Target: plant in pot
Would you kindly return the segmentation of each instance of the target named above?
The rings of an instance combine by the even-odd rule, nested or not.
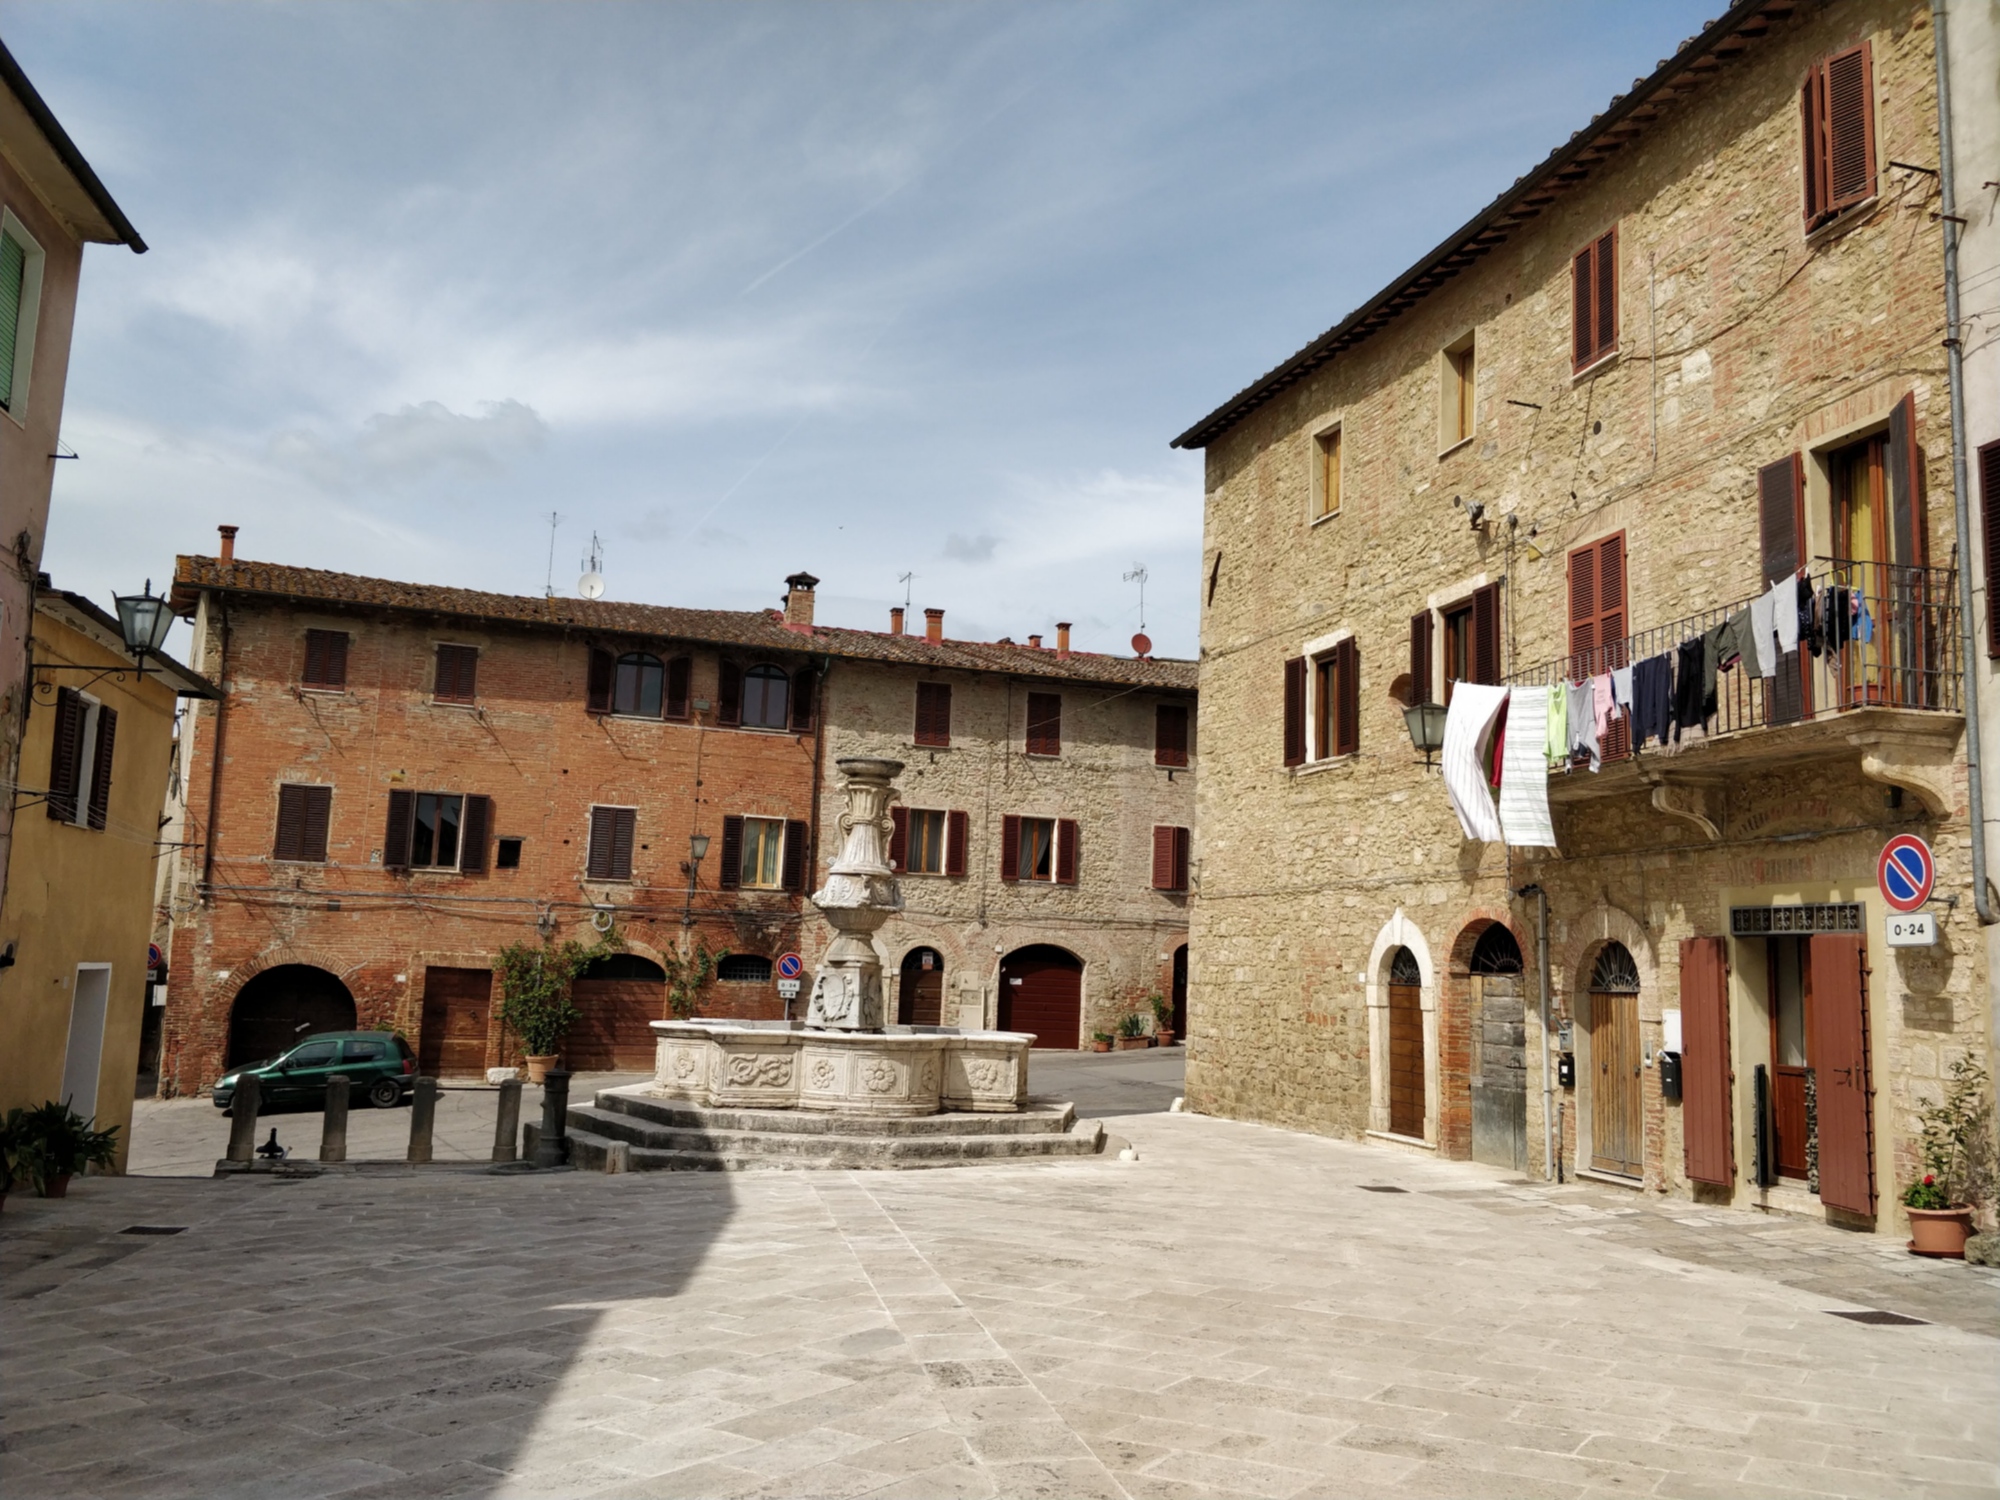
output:
[[[1148,998],[1155,1022],[1154,1034],[1160,1046],[1171,1046],[1176,1035],[1173,1027],[1173,1011],[1171,1005],[1161,993],[1155,991]]]
[[[38,1197],[65,1198],[71,1177],[91,1166],[110,1168],[115,1163],[117,1127],[95,1130],[94,1121],[77,1114],[68,1104],[51,1100],[31,1110],[11,1110],[6,1125],[14,1171],[32,1181]]]
[[[1103,1031],[1093,1032],[1093,1052],[1107,1053],[1112,1050],[1114,1038],[1112,1033]]]
[[[605,947],[601,944],[588,947],[572,938],[559,943],[548,941],[538,946],[521,941],[508,946],[496,956],[494,967],[501,983],[501,1019],[518,1039],[525,1055],[530,1083],[540,1084],[557,1060],[557,1048],[579,1014],[571,999],[571,984]]]
[[[1920,1110],[1919,1153],[1923,1170],[1901,1195],[1911,1226],[1911,1252],[1939,1258],[1963,1258],[1975,1215],[1990,1195],[1993,1167],[1991,1144],[1988,1136],[1986,1091],[1989,1078],[1984,1067],[1963,1055],[1953,1063],[1942,1099]]]
[[[1151,1039],[1145,1034],[1143,1021],[1137,1012],[1128,1012],[1118,1021],[1117,1050],[1131,1050],[1145,1048],[1151,1044]]]
[[[716,973],[716,956],[698,935],[686,953],[669,951],[661,954],[661,961],[665,972],[670,1012],[677,1019],[688,1019],[696,1013],[701,993]]]

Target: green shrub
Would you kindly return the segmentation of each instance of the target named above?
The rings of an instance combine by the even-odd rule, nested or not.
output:
[[[33,1109],[10,1109],[4,1124],[6,1171],[10,1182],[18,1175],[32,1182],[38,1196],[46,1196],[54,1179],[75,1175],[90,1166],[111,1167],[115,1161],[117,1127],[94,1130],[94,1117],[86,1119],[65,1103],[50,1100]]]

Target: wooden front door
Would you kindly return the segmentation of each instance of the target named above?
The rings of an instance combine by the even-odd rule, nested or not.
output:
[[[1002,965],[999,1006],[1000,1029],[1034,1033],[1034,1048],[1075,1049],[1079,1044],[1082,963],[1064,951],[1047,948],[1032,948],[1010,955]]]
[[[918,1026],[940,1026],[944,990],[942,958],[933,949],[921,948],[906,956],[901,969],[898,999],[898,1024]]]
[[[1182,943],[1174,952],[1172,963],[1172,1028],[1178,1037],[1186,1039],[1188,1027],[1188,946]]]
[[[1775,937],[1767,940],[1769,1006],[1771,1018],[1773,1155],[1778,1176],[1802,1180],[1809,1177],[1809,1144],[1808,1076],[1811,1065],[1809,1016],[1811,1011],[1810,972],[1805,938]]]
[[[572,1072],[650,1072],[655,1065],[657,1038],[649,1023],[666,1018],[667,996],[663,981],[639,978],[577,979],[572,986],[572,999],[579,1013],[561,1048],[565,1064]]]
[[[1424,1135],[1425,1097],[1425,1075],[1421,986],[1391,982],[1388,987],[1389,1077],[1389,1129],[1394,1133],[1419,1139]]]
[[[487,1065],[487,1044],[493,973],[487,969],[432,967],[426,969],[419,1050],[419,1072],[428,1077],[464,1077],[481,1075]]]
[[[1849,934],[1821,934],[1810,938],[1811,1005],[1809,1046],[1815,1084],[1819,1194],[1823,1203],[1868,1217],[1875,1213],[1875,1194],[1872,1113],[1873,1096],[1867,1009],[1867,964],[1863,938]]]
[[[1643,1175],[1643,1134],[1641,1100],[1641,1057],[1637,994],[1591,993],[1592,1100],[1592,1166],[1598,1170],[1635,1177]]]

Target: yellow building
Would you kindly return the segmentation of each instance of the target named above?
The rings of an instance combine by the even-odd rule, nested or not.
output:
[[[122,1171],[129,1136],[143,1014],[148,1001],[148,945],[152,934],[156,860],[162,855],[160,821],[174,754],[177,698],[217,696],[208,683],[170,658],[152,652],[136,663],[116,618],[79,595],[50,589],[45,578],[39,582],[30,639],[31,689],[14,804],[17,812],[4,905],[0,905],[0,1110],[64,1098],[101,1128],[118,1126],[118,1162]]]

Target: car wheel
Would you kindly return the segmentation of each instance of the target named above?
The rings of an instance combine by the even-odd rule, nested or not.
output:
[[[392,1078],[380,1078],[372,1084],[367,1095],[370,1106],[382,1109],[395,1108],[402,1098],[402,1089],[399,1082]]]

